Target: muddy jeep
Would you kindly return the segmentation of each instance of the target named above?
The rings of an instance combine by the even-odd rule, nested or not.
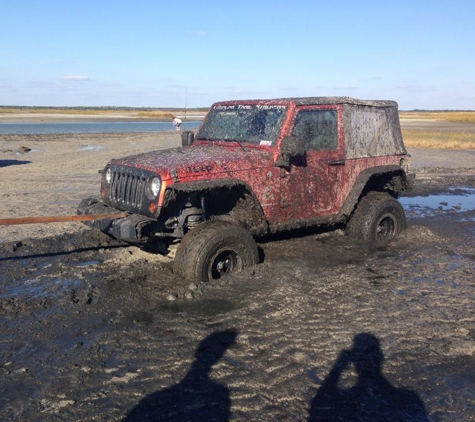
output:
[[[172,243],[179,243],[175,256],[174,271],[184,277],[196,282],[219,278],[225,274],[257,264],[259,259],[255,238],[274,233],[313,226],[332,226],[344,224],[348,234],[373,242],[393,238],[405,228],[405,213],[397,198],[400,192],[411,188],[414,179],[408,172],[411,159],[406,152],[400,130],[397,103],[390,101],[365,101],[344,97],[317,97],[243,101],[227,101],[213,104],[196,134],[188,131],[182,133],[182,147],[151,152],[110,161],[102,172],[101,200],[89,198],[82,201],[78,209],[78,214],[127,213],[127,218],[96,220],[89,224],[116,238],[165,253]]]

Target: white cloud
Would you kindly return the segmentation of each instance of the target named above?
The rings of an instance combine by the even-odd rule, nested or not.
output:
[[[88,81],[90,77],[86,76],[70,75],[72,76],[64,76],[61,78],[62,80],[73,81]]]
[[[207,31],[201,30],[200,30],[196,33],[201,36],[205,36],[207,35]]]

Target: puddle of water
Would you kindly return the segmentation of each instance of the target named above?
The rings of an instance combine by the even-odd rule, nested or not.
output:
[[[87,145],[89,146],[85,146],[77,149],[80,151],[97,151],[105,149],[105,147],[103,146],[99,146]]]
[[[455,212],[462,212],[475,210],[475,189],[471,188],[451,188],[448,193],[437,195],[410,197],[402,197],[399,199],[405,210],[408,216],[423,217],[437,215],[438,213],[450,211]]]
[[[19,284],[13,284],[3,288],[0,297],[1,298],[15,297],[19,295],[26,295],[31,298],[35,298],[47,296],[50,297],[55,296],[60,292],[73,286],[81,282],[79,279],[62,279],[58,278],[53,280],[49,278],[39,277],[32,279],[25,280]]]
[[[98,265],[102,264],[102,261],[98,260],[89,260],[91,261],[87,261],[72,263],[69,264],[76,267],[86,267],[91,266]]]

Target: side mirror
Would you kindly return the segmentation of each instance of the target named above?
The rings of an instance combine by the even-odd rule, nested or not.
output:
[[[182,146],[186,146],[191,145],[194,141],[194,133],[191,131],[185,131],[181,133]]]
[[[298,137],[294,136],[286,136],[281,140],[280,155],[276,161],[276,166],[281,166],[288,167],[290,164],[290,159],[293,157],[304,156],[306,151],[306,145],[305,141]]]

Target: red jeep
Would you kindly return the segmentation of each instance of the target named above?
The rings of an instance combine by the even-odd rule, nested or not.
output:
[[[410,159],[406,152],[400,130],[397,103],[390,101],[365,101],[344,97],[312,97],[283,99],[221,102],[213,104],[197,133],[187,131],[182,134],[182,147],[151,152],[110,161],[102,172],[101,192],[102,202],[91,198],[83,200],[78,209],[78,214],[127,213],[129,217],[94,221],[90,224],[119,239],[166,252],[171,243],[181,240],[175,255],[175,272],[192,281],[207,281],[258,263],[258,249],[253,237],[310,226],[345,224],[347,233],[371,241],[389,239],[405,228],[405,212],[396,198],[400,191],[412,188],[413,177],[408,174]]]

